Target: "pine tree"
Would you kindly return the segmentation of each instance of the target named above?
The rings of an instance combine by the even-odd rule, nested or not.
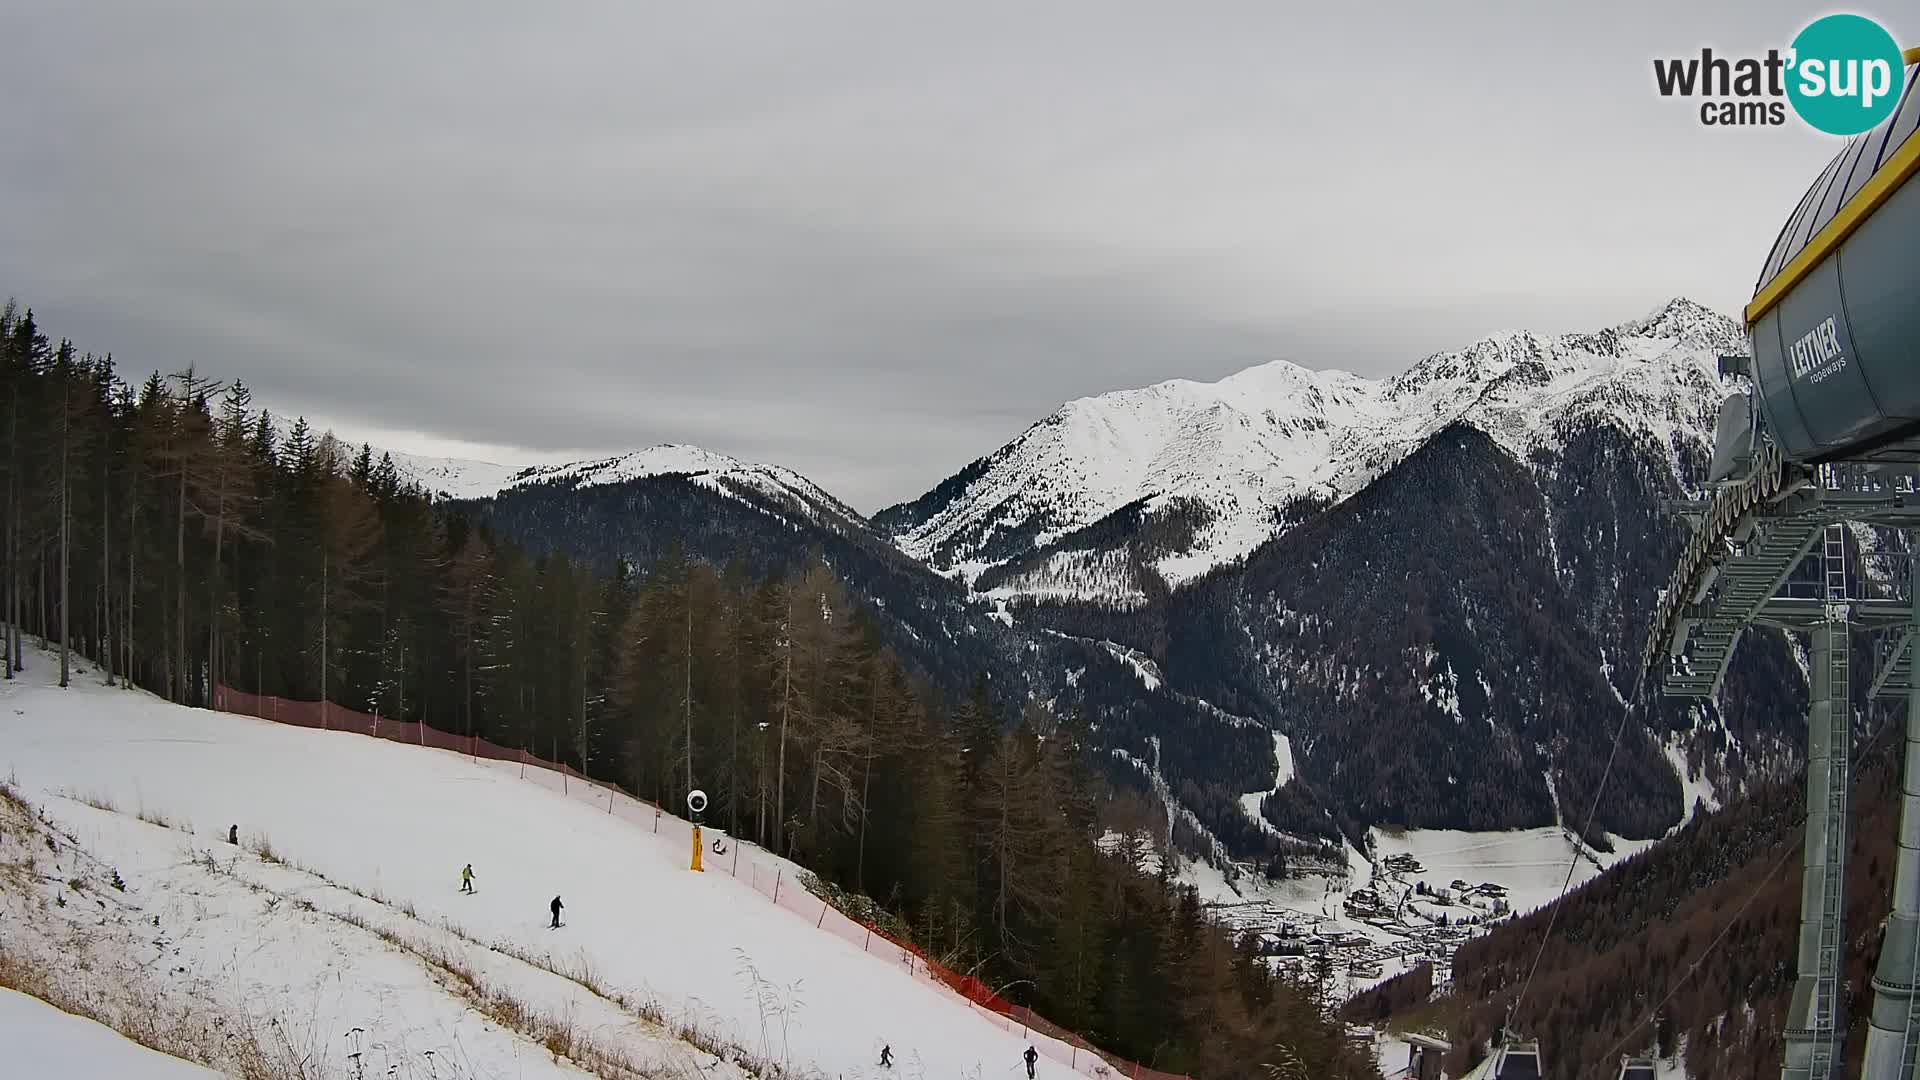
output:
[[[331,474],[334,466],[330,459],[323,467],[320,492],[322,511],[320,538],[321,572],[319,578],[319,648],[320,694],[324,709],[334,688],[331,681],[337,668],[336,657],[354,647],[345,634],[353,615],[367,603],[366,585],[377,576],[373,557],[381,538],[380,522],[368,497],[344,478]]]
[[[228,602],[222,591],[222,569],[229,535],[236,543],[264,541],[265,533],[250,522],[257,502],[248,436],[251,393],[238,380],[225,389],[220,412],[204,450],[191,456],[187,474],[193,502],[208,521],[214,538],[208,583],[208,617],[207,660],[209,685],[218,685],[223,676],[221,635]]]

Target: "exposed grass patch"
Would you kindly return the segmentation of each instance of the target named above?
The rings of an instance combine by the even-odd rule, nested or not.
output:
[[[112,800],[102,795],[84,795],[77,793],[69,793],[67,797],[74,801],[101,811],[116,814],[120,812]]]
[[[10,774],[7,780],[0,782],[0,803],[13,810],[20,816],[30,822],[35,816],[34,808],[19,792],[19,785],[17,777]]]
[[[275,865],[282,865],[283,861],[275,851],[269,838],[263,833],[256,837],[250,846],[250,850],[263,861]]]

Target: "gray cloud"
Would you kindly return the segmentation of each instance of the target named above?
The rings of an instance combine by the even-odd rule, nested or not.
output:
[[[184,366],[249,380],[263,401],[412,449],[458,448],[520,461],[680,440],[799,468],[863,509],[913,495],[1070,397],[1172,377],[1212,378],[1274,357],[1379,375],[1498,327],[1588,328],[1626,319],[1679,292],[1732,312],[1743,301],[1774,230],[1834,145],[1796,128],[1712,131],[1652,90],[1651,57],[1779,44],[1811,13],[1786,4],[1398,5],[1344,13],[1259,4],[641,4],[167,5],[42,3],[9,15],[9,61],[0,67],[0,287],[35,306],[54,330],[140,371]]]

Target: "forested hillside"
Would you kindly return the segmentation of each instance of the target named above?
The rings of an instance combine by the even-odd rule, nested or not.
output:
[[[1660,515],[1659,501],[1681,492],[1648,450],[1603,427],[1584,431],[1550,459],[1521,463],[1473,425],[1455,424],[1441,431],[1366,489],[1307,518],[1245,560],[1174,593],[1161,613],[1056,610],[1063,623],[1137,642],[1161,660],[1173,686],[1290,733],[1300,765],[1299,803],[1330,805],[1354,833],[1377,822],[1479,830],[1540,826],[1585,815],[1625,709],[1646,611],[1685,525]],[[1804,683],[1781,634],[1758,629],[1744,638],[1719,708],[1656,703],[1627,725],[1589,840],[1605,846],[1605,834],[1657,838],[1687,810],[1669,753],[1739,784],[1750,769],[1790,758],[1795,699],[1804,700]]]
[[[93,656],[109,679],[202,705],[218,686],[336,703],[533,749],[649,797],[676,800],[690,783],[713,794],[720,825],[799,858],[834,883],[875,897],[934,954],[1120,1054],[1198,1076],[1265,1077],[1267,1062],[1298,1062],[1310,1076],[1370,1074],[1308,997],[1206,923],[1193,896],[1092,844],[1103,795],[1085,720],[1036,706],[1013,718],[982,690],[950,709],[896,657],[824,563],[761,574],[749,559],[716,566],[668,550],[643,565],[622,559],[610,575],[551,551],[531,553],[403,482],[391,462],[253,408],[247,388],[189,371],[122,383],[111,360],[48,341],[30,312],[0,315],[4,360],[4,592],[10,679],[28,657],[23,636],[34,633],[69,655]]]
[[[852,513],[796,475],[777,485],[743,482],[775,471],[735,462],[725,471],[579,479],[580,468],[559,469],[560,476],[519,481],[492,496],[453,505],[454,511],[532,553],[561,553],[596,572],[613,572],[623,565],[647,568],[678,551],[693,563],[737,564],[735,572],[753,580],[804,573],[808,566],[824,561],[880,642],[935,694],[950,703],[984,694],[1011,722],[1036,698],[1057,712],[1082,714],[1093,735],[1099,772],[1112,784],[1147,792],[1163,780],[1162,798],[1176,803],[1171,835],[1184,853],[1223,862],[1222,849],[1255,865],[1277,869],[1300,857],[1319,856],[1344,867],[1344,855],[1320,846],[1337,835],[1323,811],[1309,806],[1284,839],[1247,816],[1239,799],[1246,793],[1271,789],[1275,768],[1271,735],[1263,726],[1170,691],[1103,640],[1050,632],[1004,611],[904,554]]]

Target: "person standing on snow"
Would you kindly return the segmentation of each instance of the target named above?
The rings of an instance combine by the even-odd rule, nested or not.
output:
[[[462,891],[470,894],[474,892],[472,883],[474,876],[470,862],[464,866],[461,873],[462,883]]]
[[[890,1044],[883,1046],[880,1057],[879,1063],[881,1067],[890,1069],[892,1064],[891,1059]]]
[[[563,906],[560,896],[556,896],[552,901],[550,906],[552,914],[552,919],[551,928],[556,928],[560,927],[560,916]]]
[[[1023,1054],[1029,1080],[1034,1080],[1035,1074],[1035,1067],[1037,1059],[1037,1052],[1031,1044]]]

